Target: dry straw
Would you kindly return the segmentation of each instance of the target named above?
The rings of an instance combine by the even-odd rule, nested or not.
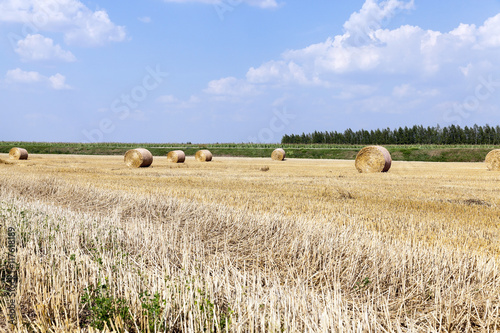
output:
[[[177,163],[183,163],[185,160],[185,153],[181,150],[173,150],[175,151],[171,151],[167,154],[167,158],[168,162]]]
[[[142,167],[148,167],[152,164],[153,160],[153,156],[149,150],[142,148],[135,148],[137,149],[128,150],[125,155],[124,160],[127,166],[129,167],[133,167],[137,168]]]
[[[28,153],[26,149],[14,147],[9,152],[9,157],[10,159],[19,160],[27,160],[28,158]]]
[[[489,152],[486,157],[485,162],[489,171],[500,171],[500,149],[496,149]]]
[[[369,146],[362,149],[357,155],[355,162],[355,166],[357,170],[361,173],[386,172],[390,169],[392,161],[391,156],[387,149],[383,147],[379,146]]]
[[[196,152],[195,157],[197,161],[203,162],[207,162],[212,160],[212,153],[208,150],[200,150]]]
[[[272,160],[282,161],[284,160],[286,155],[285,151],[281,148],[278,148],[273,151],[271,156]]]

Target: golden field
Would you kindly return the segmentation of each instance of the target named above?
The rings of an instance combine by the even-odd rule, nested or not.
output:
[[[286,159],[282,162],[263,159],[215,157],[212,162],[202,163],[189,156],[183,164],[168,163],[166,157],[155,157],[151,168],[128,169],[120,156],[31,155],[28,161],[11,161],[0,155],[0,216],[2,220],[1,241],[7,243],[7,227],[15,226],[19,280],[16,298],[18,331],[54,332],[91,331],[98,327],[117,331],[200,332],[204,331],[231,332],[491,332],[500,331],[500,172],[489,172],[483,163],[448,163],[394,162],[389,172],[382,174],[358,174],[352,161]],[[96,320],[99,296],[110,299],[110,319]],[[6,304],[2,303],[1,325],[6,332]],[[107,292],[95,291],[105,283]]]

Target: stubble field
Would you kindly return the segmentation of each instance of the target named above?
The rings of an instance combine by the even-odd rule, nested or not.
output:
[[[99,329],[137,332],[215,331],[220,332],[394,332],[500,332],[500,173],[487,171],[484,163],[448,163],[394,162],[388,174],[358,174],[352,161],[289,159],[283,162],[254,158],[216,158],[210,163],[199,163],[189,156],[185,164],[168,164],[165,157],[155,157],[153,168],[128,169],[120,156],[31,155],[28,161],[8,161],[6,154],[0,154],[0,242],[8,244],[8,227],[14,228],[16,235],[16,260],[19,279],[15,295],[17,331],[64,332]],[[6,332],[7,302],[4,296],[1,307],[0,325]],[[7,259],[8,246],[2,244],[1,260]],[[6,285],[4,264],[1,269],[2,284]]]

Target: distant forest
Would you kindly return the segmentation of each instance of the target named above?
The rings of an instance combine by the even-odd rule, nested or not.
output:
[[[336,131],[332,132],[320,132],[316,131],[308,134],[304,133],[300,134],[283,135],[281,142],[283,144],[292,144],[296,143],[305,144],[317,143],[330,144],[468,144],[472,145],[491,144],[500,144],[500,126],[492,127],[487,124],[483,126],[475,125],[471,127],[466,126],[463,128],[457,125],[452,125],[442,128],[438,125],[434,127],[427,127],[419,126],[407,127],[391,130],[391,128],[371,130],[362,130],[354,131],[349,128],[342,133]]]

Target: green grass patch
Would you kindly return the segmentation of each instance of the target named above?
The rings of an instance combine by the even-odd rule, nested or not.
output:
[[[0,142],[0,153],[8,153],[11,148],[18,146],[27,149],[30,154],[65,154],[88,155],[124,155],[127,150],[140,147],[150,150],[154,156],[166,156],[169,151],[178,149],[184,151],[188,156],[192,156],[200,149],[209,149],[217,157],[256,157],[269,158],[274,149],[281,147],[286,150],[287,158],[334,159],[342,159],[353,160],[363,145],[293,144],[241,144],[231,143],[197,144],[161,143],[157,144],[149,143],[57,143],[31,142]],[[482,162],[489,151],[500,148],[500,146],[486,145],[413,145],[387,145],[386,147],[390,152],[394,160],[399,161],[457,162]]]

